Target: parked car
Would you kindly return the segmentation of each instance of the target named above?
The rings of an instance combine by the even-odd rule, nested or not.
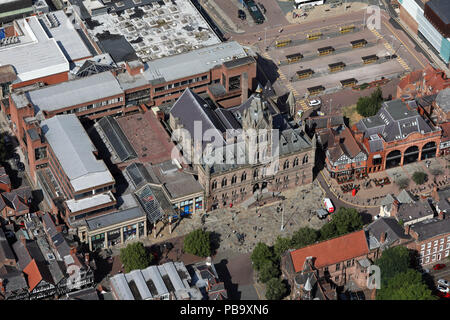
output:
[[[437,288],[440,292],[447,293],[449,293],[450,292],[450,288],[445,286],[439,285],[438,284]]]
[[[242,20],[245,20],[246,18],[246,14],[243,10],[239,9],[238,12],[238,18]]]
[[[433,266],[433,270],[440,270],[446,267],[446,265],[444,264],[437,264]]]
[[[444,286],[449,287],[450,285],[450,281],[448,281],[444,279],[439,279],[437,282],[438,284]]]
[[[310,100],[309,102],[309,106],[314,107],[312,106],[317,106],[321,104],[321,100],[319,99],[313,99],[315,100]]]
[[[356,292],[356,293],[359,300],[365,300],[365,296],[363,291],[360,291]]]
[[[25,170],[25,166],[22,162],[18,162],[17,165],[17,167],[19,171],[23,171]]]

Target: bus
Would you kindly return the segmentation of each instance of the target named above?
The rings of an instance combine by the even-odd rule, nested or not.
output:
[[[289,45],[292,41],[290,39],[286,39],[284,40],[278,40],[275,42],[275,46],[278,47],[283,47]]]
[[[330,73],[331,72],[335,72],[343,70],[345,67],[345,63],[341,62],[337,62],[337,63],[330,64],[328,65]]]
[[[302,59],[303,57],[304,56],[300,53],[295,53],[297,54],[286,55],[287,62],[289,63],[293,63],[298,61]]]
[[[324,205],[327,210],[329,213],[333,213],[335,210],[335,209],[330,199],[328,198],[324,198]]]
[[[296,72],[297,76],[297,79],[303,79],[311,77],[313,75],[314,71],[310,69],[303,69],[305,70],[298,71]]]
[[[349,26],[344,26],[339,28],[339,30],[341,34],[344,33],[350,32],[354,31],[355,27],[354,25],[347,25]]]
[[[320,32],[316,32],[318,33],[307,34],[307,40],[314,40],[319,39],[321,38],[323,34]]]
[[[256,24],[262,24],[264,21],[265,20],[263,15],[262,13],[256,4],[253,0],[243,0],[244,5],[246,6],[249,12]]]
[[[350,42],[352,46],[352,49],[363,47],[367,45],[367,41],[364,39],[360,39],[358,40],[352,41]]]
[[[366,56],[362,57],[362,59],[364,64],[368,64],[376,62],[378,60],[378,56],[376,55],[368,55],[370,56]]]

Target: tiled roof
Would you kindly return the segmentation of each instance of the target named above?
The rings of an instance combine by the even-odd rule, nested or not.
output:
[[[35,260],[33,259],[25,268],[23,271],[27,276],[28,284],[30,293],[43,279],[43,278],[37,264]]]
[[[314,264],[316,268],[320,268],[365,255],[369,253],[369,248],[364,230],[360,230],[355,232],[332,239],[308,246],[291,252],[290,255],[296,272],[303,270],[305,259],[310,256],[315,258]]]

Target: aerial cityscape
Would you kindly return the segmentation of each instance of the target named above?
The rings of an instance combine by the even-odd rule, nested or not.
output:
[[[256,304],[241,310],[227,305],[224,310],[204,309],[187,304],[191,300],[256,301],[263,304],[278,300],[450,300],[450,0],[0,0],[0,300],[188,300],[178,315],[267,314],[267,310]]]

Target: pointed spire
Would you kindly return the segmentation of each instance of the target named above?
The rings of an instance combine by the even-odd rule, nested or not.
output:
[[[262,94],[263,90],[263,89],[260,84],[259,82],[258,85],[258,86],[256,90],[254,91],[258,94]]]
[[[304,289],[309,292],[312,290],[311,282],[310,281],[310,277],[308,277],[306,282],[305,285]]]

